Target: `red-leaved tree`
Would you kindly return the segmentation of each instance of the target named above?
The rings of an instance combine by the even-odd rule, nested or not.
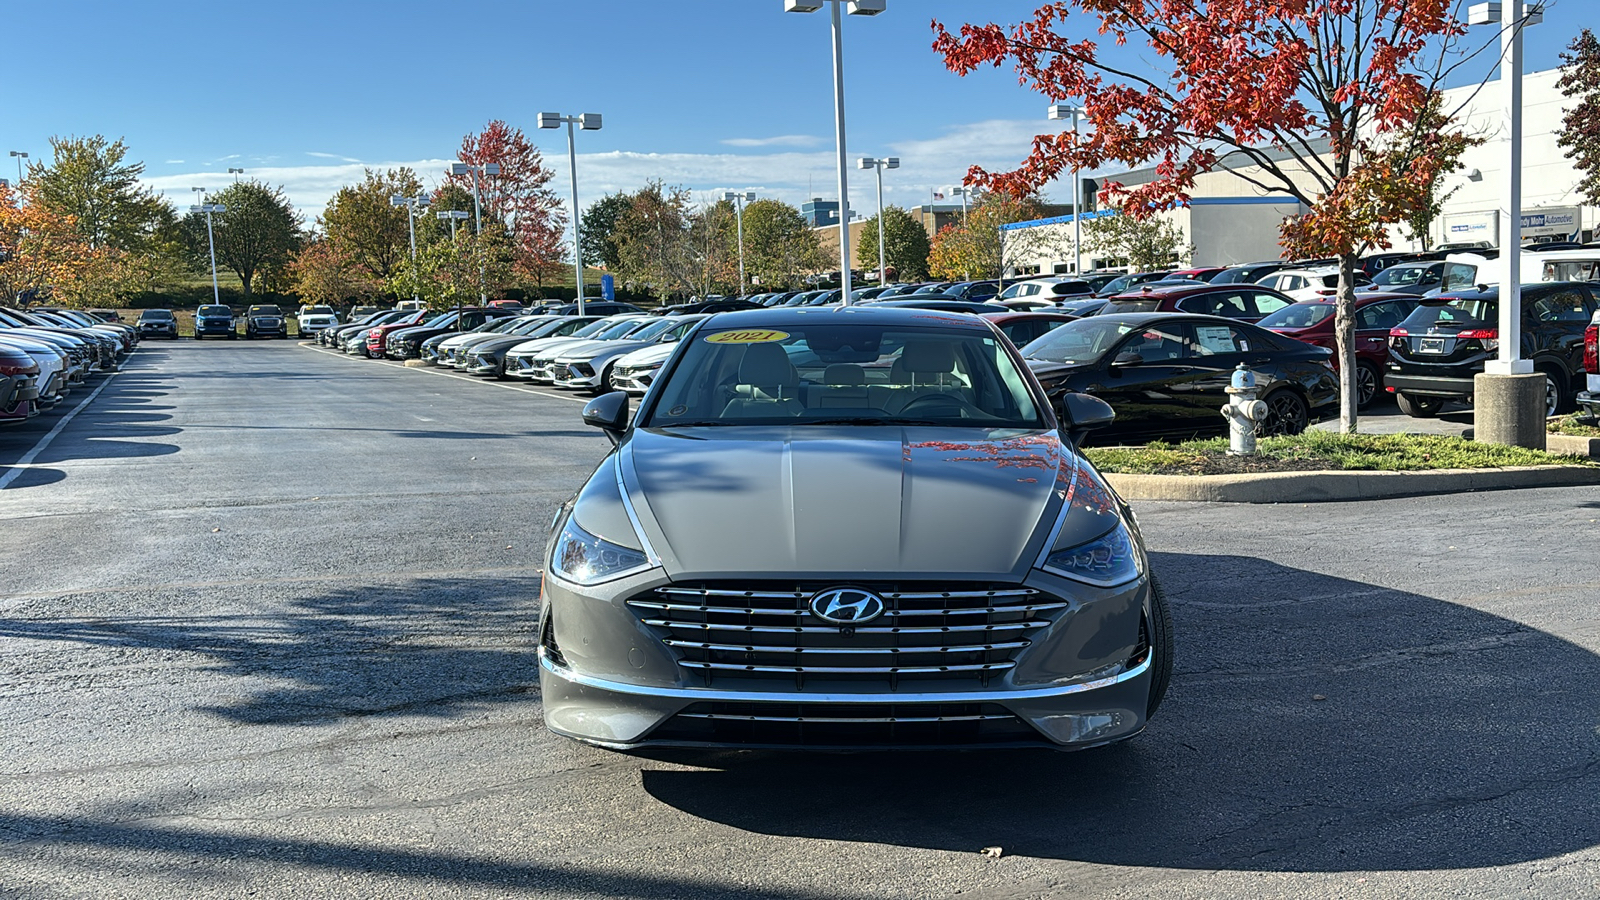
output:
[[[1021,26],[963,25],[956,34],[934,21],[935,47],[952,71],[964,75],[983,65],[1013,64],[1021,82],[1055,101],[1080,101],[1093,128],[1079,137],[1069,133],[1040,135],[1020,169],[1000,174],[973,167],[967,182],[1022,196],[1073,170],[1154,165],[1155,179],[1135,187],[1105,183],[1100,199],[1139,219],[1187,203],[1197,175],[1224,166],[1264,193],[1290,195],[1309,211],[1283,225],[1283,243],[1289,256],[1337,256],[1341,273],[1336,317],[1343,431],[1355,431],[1358,371],[1354,353],[1355,270],[1362,254],[1389,246],[1388,228],[1428,199],[1435,180],[1455,168],[1469,139],[1457,129],[1418,127],[1418,120],[1452,69],[1475,57],[1459,46],[1464,30],[1453,14],[1454,0],[1153,0],[1066,0],[1042,6]],[[1144,45],[1155,61],[1144,67],[1137,51],[1116,49],[1131,43]]]
[[[563,239],[567,219],[557,195],[549,186],[555,174],[545,163],[541,153],[521,131],[500,120],[493,120],[479,133],[464,136],[458,159],[473,165],[496,163],[501,167],[499,175],[480,177],[479,187],[484,216],[502,222],[516,249],[515,271],[541,285],[548,276],[564,269],[567,249]],[[472,175],[447,175],[450,182],[472,191]]]

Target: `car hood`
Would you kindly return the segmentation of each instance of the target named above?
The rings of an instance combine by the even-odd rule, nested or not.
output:
[[[627,353],[639,349],[651,346],[654,341],[632,341],[625,339],[608,341],[592,341],[571,347],[563,348],[560,357],[565,360],[581,360],[592,359],[603,355]]]
[[[757,574],[771,578],[851,578],[1024,577],[1050,533],[1060,507],[1076,458],[1055,432],[922,427],[814,426],[764,426],[634,430],[620,449],[619,463],[632,505],[669,575],[707,578]]]
[[[619,366],[641,366],[662,363],[668,358],[676,347],[677,342],[661,344],[655,344],[630,352],[617,361]]]
[[[525,337],[513,335],[495,335],[485,337],[485,339],[469,343],[463,348],[475,351],[488,352],[511,348],[528,342]]]
[[[526,340],[512,347],[510,353],[515,353],[519,355],[542,352],[559,347],[565,344],[578,344],[588,342],[588,338],[573,338],[569,336],[551,337]]]

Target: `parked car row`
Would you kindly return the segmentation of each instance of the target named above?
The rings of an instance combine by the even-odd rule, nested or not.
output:
[[[197,341],[208,337],[233,339],[238,337],[241,331],[246,339],[265,338],[286,339],[289,335],[287,318],[279,307],[273,304],[250,305],[243,316],[238,316],[231,307],[219,304],[205,304],[197,308],[194,318],[194,336]],[[143,309],[134,326],[141,337],[177,340],[180,335],[178,319],[170,309]]]
[[[81,311],[57,309],[22,309],[0,308],[0,425],[20,423],[60,403],[93,372],[112,372],[140,342],[137,329]]]

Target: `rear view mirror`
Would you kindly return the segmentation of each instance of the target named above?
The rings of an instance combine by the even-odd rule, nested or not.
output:
[[[626,432],[629,415],[629,397],[625,392],[617,391],[593,399],[586,404],[582,413],[583,419],[586,424],[602,429],[612,441],[614,445],[619,443],[621,435]]]
[[[1133,352],[1125,352],[1117,355],[1112,362],[1112,367],[1129,367],[1142,365],[1144,361],[1140,354]]]
[[[1069,392],[1064,395],[1061,401],[1061,413],[1065,421],[1069,436],[1074,444],[1080,444],[1090,431],[1110,425],[1115,420],[1115,412],[1111,406],[1100,398],[1084,393]]]

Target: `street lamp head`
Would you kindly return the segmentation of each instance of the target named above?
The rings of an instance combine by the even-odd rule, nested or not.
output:
[[[406,205],[407,200],[404,196],[398,195],[392,195],[390,198],[391,207],[398,207]]]
[[[847,0],[846,10],[849,15],[874,16],[881,14],[886,11],[886,0]]]
[[[246,171],[242,168],[229,167],[228,172],[230,174],[244,174]]]
[[[895,169],[899,168],[900,164],[899,158],[891,157],[882,161],[885,167],[889,169]]]
[[[541,129],[555,129],[560,127],[563,123],[563,118],[560,114],[554,113],[539,113],[537,117],[537,127]]]
[[[450,163],[449,170],[449,174],[459,176],[470,174],[471,168],[469,164],[461,162]]]
[[[728,191],[723,193],[722,200],[730,202],[737,200],[738,196],[735,192]]]
[[[497,176],[501,174],[501,165],[497,163],[485,163],[482,168],[485,176]]]
[[[865,170],[875,168],[878,162],[876,159],[868,157],[863,157],[858,160],[858,168]]]
[[[203,187],[192,187],[191,190],[197,193],[203,193],[206,189]]]
[[[17,151],[10,151],[9,154],[11,157],[15,157],[25,159],[29,158],[29,154],[27,152]]]
[[[818,11],[822,8],[824,0],[785,0],[784,8],[786,12],[790,12],[809,13]]]
[[[602,126],[602,115],[597,113],[583,113],[578,118],[579,126],[581,130],[601,130]]]
[[[744,199],[747,202],[754,202],[756,199],[756,195],[754,191],[745,192]]]

